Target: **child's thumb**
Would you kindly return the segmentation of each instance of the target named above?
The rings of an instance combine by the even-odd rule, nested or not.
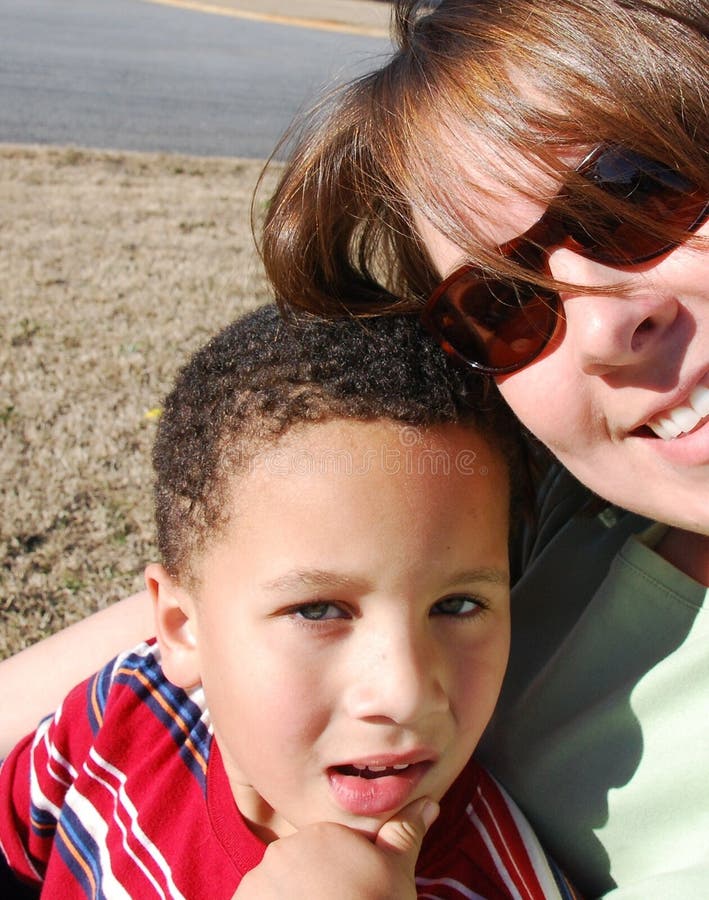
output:
[[[378,833],[375,844],[397,855],[409,858],[412,869],[416,862],[423,839],[428,829],[440,813],[438,804],[427,798],[422,798],[410,804],[382,825]]]

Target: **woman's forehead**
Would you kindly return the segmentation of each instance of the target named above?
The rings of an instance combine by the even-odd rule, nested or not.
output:
[[[461,123],[441,129],[439,140],[440,153],[434,163],[426,159],[412,160],[411,169],[416,171],[415,196],[411,197],[414,226],[441,275],[447,274],[464,261],[465,254],[460,248],[468,245],[495,248],[527,231],[541,216],[548,205],[557,194],[566,172],[574,167],[587,151],[579,147],[549,152],[546,164],[532,153],[510,146],[499,146],[482,135],[473,133]]]
[[[463,264],[465,257],[464,251],[435,227],[431,221],[415,210],[413,216],[415,229],[440,277],[443,278]]]
[[[539,219],[558,187],[558,181],[548,177],[531,179],[530,168],[520,156],[518,168],[514,170],[508,162],[498,176],[479,164],[480,157],[470,153],[468,159],[460,159],[459,171],[420,183],[421,201],[413,204],[413,220],[416,231],[427,250],[440,275],[444,276],[463,263],[467,254],[460,248],[466,245],[481,245],[492,249],[523,233]],[[454,230],[445,228],[446,219],[454,225]],[[446,177],[449,183],[444,187],[441,179]]]

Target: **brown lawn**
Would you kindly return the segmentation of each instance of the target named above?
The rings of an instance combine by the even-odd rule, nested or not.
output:
[[[179,364],[210,335],[240,312],[269,298],[248,226],[251,194],[261,167],[260,162],[0,145],[0,451],[0,603],[1,607],[0,658],[142,586],[142,568],[155,556],[151,510],[150,448],[156,424],[155,414]]]

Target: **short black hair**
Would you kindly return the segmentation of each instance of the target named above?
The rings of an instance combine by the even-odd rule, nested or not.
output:
[[[266,305],[233,322],[197,352],[179,374],[165,402],[153,450],[157,532],[163,564],[175,579],[187,582],[196,579],[194,564],[213,536],[229,522],[229,493],[234,476],[246,471],[255,454],[278,441],[293,425],[340,419],[367,421],[382,419],[422,428],[451,423],[469,425],[500,450],[510,469],[512,483],[524,481],[524,456],[518,423],[490,380],[451,361],[426,332],[415,315],[402,315],[356,319],[326,320],[303,313],[282,314],[275,305]]]

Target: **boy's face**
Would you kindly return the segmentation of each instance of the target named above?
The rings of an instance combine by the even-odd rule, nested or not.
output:
[[[471,755],[496,703],[507,660],[509,639],[508,559],[508,481],[504,463],[475,432],[453,425],[421,431],[381,421],[370,423],[337,420],[293,429],[232,486],[233,514],[228,528],[200,561],[200,585],[184,605],[193,645],[194,676],[202,681],[217,738],[237,805],[254,830],[268,841],[316,821],[336,821],[373,835],[379,825],[409,802],[424,795],[440,799]]]

